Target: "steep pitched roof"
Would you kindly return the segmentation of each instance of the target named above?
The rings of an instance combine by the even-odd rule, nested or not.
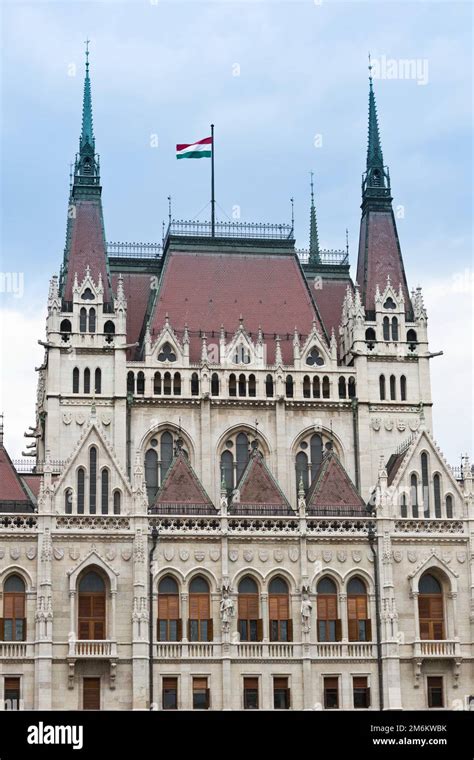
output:
[[[320,515],[326,513],[331,515],[358,514],[362,516],[366,514],[366,508],[365,504],[333,449],[324,456],[317,478],[312,484],[308,493],[306,501],[308,512]]]
[[[341,323],[343,302],[348,284],[352,288],[352,282],[347,279],[335,279],[333,280],[324,278],[322,282],[322,287],[314,292],[314,297],[329,337],[334,328],[335,338],[339,340],[339,327]]]
[[[127,339],[127,343],[131,344],[138,341],[143,327],[150,294],[151,282],[151,275],[140,273],[126,273],[122,275],[124,292],[127,302],[127,314],[126,319]],[[114,292],[117,292],[118,272],[112,275],[112,283]],[[135,355],[135,349],[131,348],[127,350],[127,359],[133,359]]]
[[[156,512],[185,513],[191,509],[203,514],[216,512],[215,508],[192,467],[187,457],[182,450],[178,450],[170,465],[163,482],[158,492],[152,509]]]
[[[293,364],[293,339],[295,325],[302,334],[311,332],[313,319],[319,320],[301,269],[294,253],[286,255],[252,254],[225,251],[209,252],[204,248],[198,252],[169,251],[150,324],[152,338],[157,336],[163,327],[167,313],[175,331],[180,337],[187,322],[190,334],[190,361],[199,361],[201,352],[200,331],[205,332],[210,343],[213,333],[218,343],[221,326],[232,336],[238,327],[239,317],[243,317],[246,331],[256,336],[261,325],[267,347],[268,363],[275,362],[275,336],[280,335],[283,360],[285,364]]]
[[[33,511],[33,505],[29,495],[22,482],[3,444],[0,444],[0,511]]]
[[[232,502],[231,513],[246,513],[252,508],[258,514],[258,507],[267,514],[278,513],[292,514],[293,510],[266,464],[262,454],[258,450],[254,450],[237,485],[239,496],[239,502]]]
[[[68,237],[66,255],[66,269],[63,296],[66,300],[72,300],[72,293],[75,273],[81,283],[85,276],[88,265],[92,279],[97,283],[100,273],[104,290],[104,301],[108,302],[111,298],[108,270],[106,246],[103,224],[102,208],[100,198],[92,200],[74,200],[75,215],[68,221]]]

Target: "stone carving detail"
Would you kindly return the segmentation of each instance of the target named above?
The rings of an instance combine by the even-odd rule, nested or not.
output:
[[[417,561],[418,555],[417,551],[415,550],[410,550],[410,548],[407,552],[407,557],[410,563],[414,563]]]
[[[182,562],[187,561],[189,558],[190,554],[189,550],[185,548],[181,548],[179,552],[179,555]]]
[[[215,548],[209,551],[209,555],[211,560],[215,562],[217,562],[220,558],[221,554],[219,549]]]
[[[233,562],[237,561],[239,554],[238,550],[236,549],[230,549],[229,552],[229,559]]]
[[[244,560],[249,563],[253,561],[254,555],[254,553],[252,549],[244,549],[243,554]]]
[[[352,553],[352,558],[354,562],[358,563],[361,561],[362,557],[362,552],[359,550],[353,550]]]
[[[10,550],[10,555],[11,559],[16,560],[18,560],[20,556],[20,550],[16,547],[11,547]]]
[[[205,558],[205,551],[201,550],[195,550],[194,555],[195,560],[198,562],[203,562]]]
[[[309,548],[307,550],[307,557],[310,562],[316,562],[317,558],[317,554],[316,550]]]
[[[53,551],[53,552],[55,559],[59,561],[63,559],[64,555],[64,549],[62,548],[55,547]]]
[[[145,562],[145,552],[144,541],[142,533],[140,528],[138,528],[137,531],[134,544],[134,561],[137,563],[141,563]]]
[[[123,560],[128,562],[131,559],[132,555],[132,550],[128,548],[127,549],[123,548],[125,549],[122,549],[121,554]]]
[[[395,562],[399,563],[402,561],[403,555],[402,551],[398,549],[394,550],[393,551],[393,558]]]
[[[460,551],[458,551],[456,557],[457,555],[457,561],[462,564],[466,561],[466,552]]]
[[[72,414],[69,412],[64,412],[62,416],[63,421],[65,425],[67,425],[71,424],[72,420]]]
[[[28,547],[25,552],[26,556],[29,560],[33,560],[36,556],[37,552],[36,546],[31,546],[33,547]]]
[[[234,616],[235,612],[235,607],[233,599],[230,596],[227,589],[223,589],[223,594],[220,605],[220,610],[222,625],[222,629],[224,633],[228,633],[230,628],[231,621]]]
[[[302,629],[304,633],[309,633],[311,628],[311,622],[312,604],[307,593],[304,593],[301,604],[301,613]]]
[[[297,547],[290,547],[288,550],[288,554],[290,561],[295,562],[299,559],[299,551]]]
[[[80,554],[77,548],[75,547],[71,547],[69,550],[69,558],[75,562],[79,558]]]
[[[337,558],[339,562],[343,563],[346,561],[347,557],[347,551],[342,549],[341,549],[337,551]]]
[[[273,553],[275,561],[279,563],[281,563],[283,561],[284,555],[283,550],[281,549],[275,549]]]
[[[378,432],[380,430],[381,426],[381,419],[379,418],[375,418],[371,420],[371,425],[374,431]]]
[[[41,554],[41,559],[44,561],[51,561],[52,557],[52,544],[51,535],[49,529],[45,529],[45,532],[43,538]]]
[[[110,547],[107,551],[105,556],[108,561],[112,561],[115,559],[116,555],[116,550],[114,547]]]
[[[5,555],[5,550],[2,548],[0,548],[0,559],[3,559]]]
[[[76,416],[76,423],[81,426],[84,424],[85,420],[85,415],[81,413],[77,413]]]
[[[171,546],[165,546],[163,552],[164,559],[168,562],[172,561],[174,557],[174,548]]]
[[[111,417],[110,414],[102,414],[101,416],[101,420],[103,425],[106,426],[110,425],[111,421]]]

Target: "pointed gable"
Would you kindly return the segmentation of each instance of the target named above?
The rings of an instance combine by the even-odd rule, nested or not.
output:
[[[340,516],[366,515],[366,506],[334,451],[330,451],[324,457],[317,477],[311,486],[306,501],[309,514]]]
[[[266,464],[262,454],[258,450],[254,450],[237,486],[236,495],[232,500],[231,513],[238,514],[254,513],[269,514],[292,514],[293,510]]]
[[[24,487],[18,474],[3,444],[0,444],[0,512],[33,511],[33,504],[28,493]]]
[[[215,508],[183,451],[179,450],[172,461],[164,480],[159,490],[152,509],[153,512],[178,514],[185,513],[211,514],[216,512]]]

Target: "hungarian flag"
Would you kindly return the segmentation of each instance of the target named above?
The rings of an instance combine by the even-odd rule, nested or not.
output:
[[[191,144],[176,144],[176,155],[177,159],[211,157],[212,153],[212,137],[208,137]]]

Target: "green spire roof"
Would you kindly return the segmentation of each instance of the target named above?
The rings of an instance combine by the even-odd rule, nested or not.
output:
[[[93,148],[95,147],[93,128],[92,106],[91,93],[91,86],[89,74],[89,52],[88,48],[89,40],[86,40],[86,71],[84,85],[82,120],[82,127],[80,139],[80,151],[84,148],[87,143]]]
[[[383,157],[380,139],[377,112],[372,76],[370,74],[369,81],[369,116],[368,137],[367,160],[367,170],[375,168],[383,168]]]
[[[310,231],[309,254],[309,259],[310,263],[320,263],[320,254],[318,234],[316,214],[314,199],[313,172],[311,172],[311,196],[310,219]]]

